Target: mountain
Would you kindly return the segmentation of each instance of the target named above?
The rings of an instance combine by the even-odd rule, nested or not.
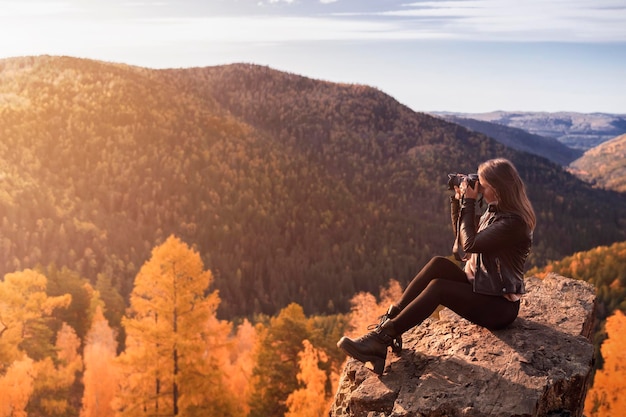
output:
[[[308,314],[346,312],[351,298],[358,290],[374,293],[392,277],[405,284],[428,259],[435,254],[450,255],[453,236],[449,219],[446,184],[448,172],[474,172],[479,162],[499,155],[513,160],[525,180],[539,218],[530,265],[540,265],[574,252],[626,239],[624,196],[616,193],[595,189],[546,159],[513,150],[485,136],[426,114],[416,113],[380,91],[367,86],[324,82],[260,66],[240,64],[205,68],[158,70],[66,57],[41,56],[0,60],[0,276],[12,271],[52,264],[72,270],[94,282],[107,278],[124,297],[128,296],[139,268],[149,259],[151,250],[173,233],[197,250],[213,275],[222,300],[219,313],[226,318],[274,313],[291,302],[300,303]]]
[[[626,133],[602,144],[585,152],[584,155],[570,164],[570,169],[575,175],[584,180],[602,188],[614,190],[619,192],[626,193]]]
[[[553,113],[541,112],[515,112],[495,111],[497,112],[471,114],[467,113],[437,113],[443,115],[450,115],[494,123],[525,130],[536,135],[555,138],[568,147],[585,151],[626,132],[626,114],[616,114],[594,113],[587,114],[572,112],[557,112]]]
[[[444,119],[463,126],[474,131],[482,133],[509,147],[525,152],[545,157],[554,162],[563,166],[567,165],[582,155],[582,151],[568,147],[552,137],[545,137],[533,134],[521,129],[509,127],[500,124],[465,118],[454,116],[443,116]]]

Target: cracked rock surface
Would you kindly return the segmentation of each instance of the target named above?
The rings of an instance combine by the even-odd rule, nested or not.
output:
[[[543,280],[533,277],[526,279],[527,294],[522,298],[519,317],[505,330],[491,331],[472,324],[445,308],[438,319],[430,319],[403,334],[403,351],[398,356],[389,351],[384,375],[378,376],[357,361],[349,359],[345,365],[330,413],[331,417],[478,416],[582,416],[585,395],[591,378],[593,366],[593,346],[590,340],[594,318],[595,293],[592,284],[551,274]]]

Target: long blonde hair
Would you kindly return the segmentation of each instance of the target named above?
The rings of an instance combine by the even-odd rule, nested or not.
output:
[[[533,231],[536,225],[536,218],[535,213],[526,193],[526,188],[515,167],[509,160],[502,158],[496,158],[484,162],[479,166],[478,171],[479,176],[483,177],[486,182],[492,186],[495,192],[498,203],[498,210],[515,213],[521,216],[531,231]]]

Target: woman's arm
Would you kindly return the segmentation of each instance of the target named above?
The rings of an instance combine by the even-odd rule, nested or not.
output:
[[[461,216],[460,237],[463,250],[467,253],[486,253],[499,251],[506,247],[516,244],[527,238],[526,226],[522,218],[513,214],[501,214],[496,216],[488,226],[477,232],[474,223],[474,201],[467,201],[465,205],[461,208]]]
[[[456,238],[457,231],[457,227],[460,209],[460,205],[459,200],[455,197],[457,196],[450,196],[450,206],[451,220],[452,228]]]

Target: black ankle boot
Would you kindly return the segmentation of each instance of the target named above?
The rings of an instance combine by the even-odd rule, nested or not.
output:
[[[381,326],[386,320],[395,318],[401,311],[399,308],[392,304],[384,315],[380,317],[380,320],[378,326]],[[393,341],[391,346],[392,350],[395,354],[399,354],[402,349],[402,336],[398,335]]]
[[[387,353],[387,347],[392,346],[394,339],[398,336],[390,320],[386,320],[373,331],[357,339],[351,339],[345,336],[340,339],[336,345],[350,356],[366,364],[370,363],[373,371],[379,375],[383,374]]]

